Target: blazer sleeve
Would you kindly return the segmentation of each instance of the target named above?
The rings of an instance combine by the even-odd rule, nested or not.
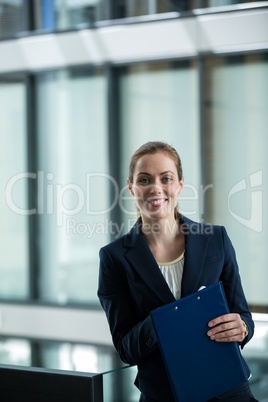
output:
[[[239,313],[243,321],[247,324],[248,330],[248,335],[240,345],[242,349],[248,341],[252,338],[254,331],[254,324],[244,293],[242,286],[240,277],[234,248],[227,234],[226,229],[222,226],[222,232],[224,252],[224,267],[220,279],[222,280],[230,310],[233,313]]]
[[[141,321],[135,311],[135,307],[132,299],[130,295],[129,287],[125,272],[121,262],[114,260],[107,249],[103,248],[100,251],[100,261],[99,280],[98,295],[101,304],[106,314],[110,329],[114,345],[123,361],[128,364],[133,365],[137,364],[151,354],[157,347],[157,341],[150,315]]]

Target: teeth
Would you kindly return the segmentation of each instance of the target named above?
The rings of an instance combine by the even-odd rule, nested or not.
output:
[[[154,205],[158,205],[162,203],[163,203],[164,200],[160,199],[162,200],[154,200],[150,202]]]

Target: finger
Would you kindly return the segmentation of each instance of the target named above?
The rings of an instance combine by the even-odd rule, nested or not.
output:
[[[237,336],[241,337],[242,336],[242,332],[238,329],[237,328],[233,329],[230,330],[226,331],[225,331],[218,333],[212,335],[211,338],[213,337],[216,340]]]
[[[237,321],[241,320],[240,315],[236,313],[229,313],[215,318],[208,323],[208,326],[211,327],[212,327],[219,324],[224,322]]]
[[[236,329],[240,332],[242,333],[243,331],[243,325],[241,319],[240,322],[234,321],[232,321],[226,322],[215,327],[209,330],[207,333],[208,336],[215,335],[215,334],[234,329]]]
[[[239,341],[242,341],[244,338],[244,330],[243,326],[237,326],[231,325],[234,323],[230,323],[228,324],[224,324],[212,329],[213,330],[208,331],[207,334],[212,340],[219,339],[231,336],[236,336],[236,335],[240,337]]]
[[[210,339],[215,341],[218,342],[242,342],[244,338],[244,335],[242,335],[236,334],[231,336],[218,337],[218,336],[213,339],[211,339],[215,337],[211,337]],[[223,333],[225,334],[228,332]]]
[[[236,341],[240,342],[243,341],[244,337],[244,329],[239,326],[240,327],[235,327],[230,329],[218,332],[208,331],[208,333],[207,333],[211,340],[220,341],[218,342],[231,341]]]
[[[219,325],[208,331],[207,334],[209,336],[213,336],[219,333],[230,330],[234,328],[232,321],[231,323],[227,323]]]

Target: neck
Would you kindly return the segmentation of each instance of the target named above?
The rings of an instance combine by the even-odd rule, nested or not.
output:
[[[166,244],[170,244],[177,237],[179,232],[178,227],[178,221],[174,219],[176,218],[159,220],[155,221],[142,218],[142,230],[145,237],[149,245],[156,245],[154,246],[160,245],[164,246]]]

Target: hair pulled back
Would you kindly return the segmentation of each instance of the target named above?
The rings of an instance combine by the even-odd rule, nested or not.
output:
[[[129,166],[129,179],[132,184],[133,182],[133,176],[136,165],[138,160],[143,156],[147,154],[166,153],[174,162],[176,166],[178,174],[179,181],[181,181],[183,177],[181,160],[175,148],[164,142],[156,141],[151,141],[153,142],[148,142],[144,144],[132,155]]]

